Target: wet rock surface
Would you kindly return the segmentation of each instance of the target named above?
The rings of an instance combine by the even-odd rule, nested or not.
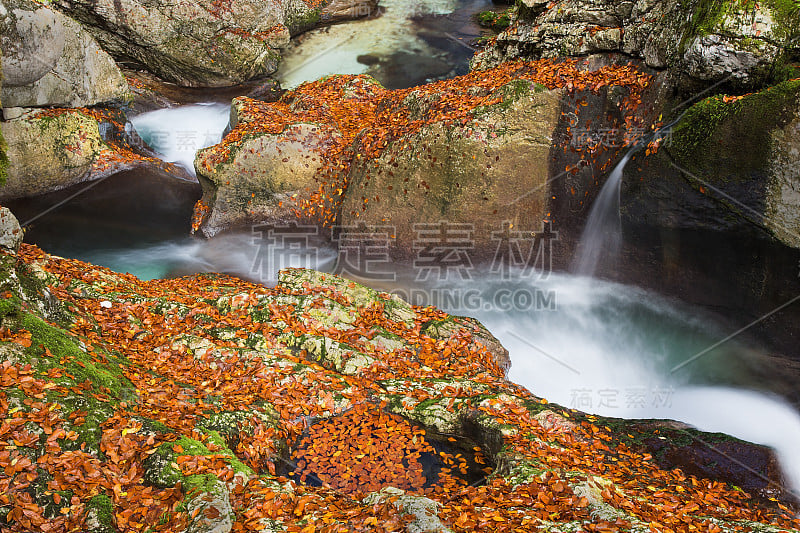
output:
[[[147,282],[76,261],[51,256],[24,244],[16,258],[3,252],[0,318],[0,404],[4,434],[18,444],[0,443],[0,488],[14,499],[0,499],[5,529],[19,531],[43,528],[133,531],[150,524],[164,531],[226,531],[267,527],[297,532],[310,525],[333,531],[337,524],[388,531],[471,531],[527,528],[554,531],[617,527],[636,528],[656,520],[671,525],[716,523],[723,531],[788,529],[798,526],[782,510],[725,483],[752,482],[719,466],[695,443],[688,454],[685,437],[720,444],[725,452],[756,470],[774,463],[767,451],[746,443],[668,425],[649,425],[592,416],[552,405],[504,379],[505,372],[480,339],[491,337],[476,321],[463,328],[431,330],[430,324],[461,321],[433,308],[416,307],[340,277],[302,269],[283,270],[274,289],[213,274]],[[306,349],[291,338],[319,339],[368,356],[355,374],[342,371],[334,351]],[[674,469],[677,457],[697,459],[680,464],[698,475]]]

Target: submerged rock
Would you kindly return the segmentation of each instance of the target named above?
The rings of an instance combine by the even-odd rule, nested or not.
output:
[[[8,0],[0,8],[0,45],[3,57],[2,103],[4,107],[77,107],[108,103],[120,104],[129,101],[131,96],[125,79],[112,59],[78,23],[44,5],[26,0]]]

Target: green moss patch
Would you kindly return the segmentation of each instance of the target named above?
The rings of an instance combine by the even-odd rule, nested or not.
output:
[[[735,101],[726,102],[724,96],[719,95],[708,98],[694,105],[674,128],[672,144],[668,151],[677,158],[681,164],[693,171],[713,176],[720,167],[720,161],[728,162],[724,167],[737,169],[743,177],[756,170],[766,168],[770,152],[771,134],[773,130],[786,124],[800,101],[800,80],[792,80],[754,94],[745,96]]]
[[[484,11],[475,15],[476,20],[481,26],[500,32],[508,28],[511,22],[512,10],[515,8],[511,8],[502,12]]]

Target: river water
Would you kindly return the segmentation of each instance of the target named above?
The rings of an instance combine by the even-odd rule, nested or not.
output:
[[[382,0],[379,5],[385,10],[380,17],[331,26],[306,33],[295,40],[295,44],[284,53],[281,67],[275,76],[284,88],[292,88],[307,80],[315,80],[330,74],[371,74],[387,88],[404,88],[467,73],[469,58],[475,53],[470,41],[480,35],[479,28],[471,21],[471,15],[486,10],[497,9],[490,0],[424,0],[412,2],[405,0]]]
[[[364,278],[363,282],[400,295],[413,303],[440,306],[448,312],[477,317],[509,350],[512,362],[510,378],[552,403],[613,417],[677,419],[709,431],[718,431],[775,447],[791,484],[800,489],[800,416],[784,398],[796,393],[796,385],[782,375],[765,349],[735,339],[721,343],[735,328],[705,311],[633,285],[560,272],[512,271],[493,272],[489,265],[477,265],[468,272],[438,281],[420,280],[419,271],[394,265],[386,279]],[[148,279],[208,271],[223,272],[271,285],[279,267],[304,266],[331,272],[337,270],[337,252],[326,242],[309,239],[302,250],[272,245],[265,256],[265,239],[257,232],[231,233],[207,240],[187,236],[191,207],[200,195],[198,186],[133,171],[114,176],[30,224],[26,239],[53,254],[73,257]],[[414,10],[400,0],[389,0],[382,19],[340,25],[307,34],[301,47],[290,51],[279,75],[286,86],[326,74],[371,72],[387,86],[404,86],[466,70],[471,50],[457,41],[474,30],[463,13],[485,9],[491,2],[480,0],[435,0],[415,4]],[[137,132],[168,160],[191,168],[195,149],[216,142],[227,124],[227,107],[219,104],[200,104],[142,114],[131,121]],[[66,198],[68,191],[10,205],[23,223]],[[186,131],[193,132],[194,143],[178,141]],[[378,27],[387,40],[373,41]],[[341,44],[327,53],[333,39]],[[401,65],[416,70],[410,77]]]

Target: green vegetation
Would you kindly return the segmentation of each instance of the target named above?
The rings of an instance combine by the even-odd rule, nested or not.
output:
[[[321,17],[321,8],[309,9],[309,11],[293,13],[291,11],[287,13],[284,23],[293,35],[311,28],[319,22]]]
[[[691,169],[694,161],[715,161],[707,155],[721,152],[726,152],[725,157],[740,159],[738,166],[745,174],[747,169],[765,168],[771,141],[771,131],[784,124],[794,103],[800,99],[800,80],[791,80],[759,92],[745,96],[734,101],[725,101],[726,97],[719,95],[705,99],[692,106],[674,130],[672,146],[668,150]],[[739,149],[731,150],[729,148],[739,145]],[[707,156],[702,158],[696,156],[701,153]],[[736,129],[746,127],[746,132]]]
[[[720,29],[726,15],[737,13],[746,13],[755,10],[758,4],[765,5],[771,12],[779,26],[783,26],[787,32],[797,32],[800,28],[800,21],[796,18],[800,10],[800,0],[764,0],[760,2],[753,0],[741,0],[734,2],[727,0],[699,0],[695,9],[690,26],[689,37],[706,35]]]
[[[184,475],[176,461],[177,457],[188,455],[202,456],[211,455],[223,455],[234,472],[250,475],[253,471],[239,460],[227,446],[225,441],[219,433],[213,430],[206,432],[208,443],[221,449],[212,452],[206,445],[199,441],[182,435],[178,440],[160,445],[155,453],[150,456],[145,462],[145,478],[147,482],[159,487],[171,487],[181,482],[186,494],[190,496],[197,492],[210,492],[218,480],[214,474],[202,474]]]
[[[62,405],[66,413],[82,410],[87,411],[82,423],[71,427],[78,435],[78,440],[59,440],[63,450],[76,449],[84,446],[100,456],[99,443],[101,436],[101,425],[112,415],[117,402],[135,395],[133,386],[123,375],[121,368],[124,361],[108,354],[95,353],[91,355],[79,346],[71,335],[28,311],[39,304],[46,305],[46,300],[42,300],[43,286],[27,267],[18,267],[17,274],[25,301],[17,294],[0,300],[0,324],[13,332],[22,330],[30,333],[30,346],[20,347],[15,356],[23,362],[30,363],[39,377],[44,377],[63,388],[71,390],[84,389],[95,394],[48,391],[47,398]],[[7,389],[7,394],[14,389]]]
[[[723,34],[736,41],[739,48],[759,50],[768,44],[764,37],[742,37],[734,27],[726,27],[726,17],[738,15],[739,21],[743,23],[750,20],[749,15],[759,7],[767,7],[773,20],[772,35],[769,40],[783,44],[783,50],[775,62],[765,81],[769,83],[778,83],[800,75],[799,69],[790,65],[800,57],[800,0],[764,0],[760,2],[753,0],[742,0],[735,2],[724,0],[699,0],[694,7],[693,16],[681,39],[680,50],[684,51],[695,37],[700,37],[714,33]],[[681,0],[684,4],[690,0]]]
[[[478,23],[482,26],[498,32],[502,31],[508,28],[511,22],[512,7],[511,8],[502,12],[486,11],[479,13],[475,16]]]
[[[100,494],[90,499],[87,504],[87,513],[94,517],[99,527],[93,528],[92,531],[98,533],[110,533],[114,531],[113,524],[113,504],[110,498],[104,494]]]

